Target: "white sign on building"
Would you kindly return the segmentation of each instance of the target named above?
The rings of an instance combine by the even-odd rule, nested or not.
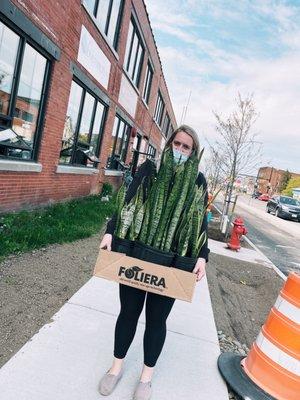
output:
[[[133,88],[131,84],[128,80],[124,73],[122,76],[120,91],[119,94],[119,102],[133,118],[135,118],[136,106],[137,104],[138,96],[136,92]]]
[[[85,27],[82,25],[78,55],[77,59],[83,66],[103,87],[107,89],[108,85],[111,64],[109,60],[105,55],[96,42]]]
[[[293,194],[293,198],[294,198],[300,201],[300,188],[295,188],[292,190]]]

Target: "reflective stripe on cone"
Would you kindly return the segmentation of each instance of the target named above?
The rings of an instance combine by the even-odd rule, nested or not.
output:
[[[241,363],[247,375],[261,388],[279,400],[300,400],[300,274],[293,273],[289,275],[288,279],[258,336],[256,341],[253,345],[249,354]]]
[[[242,365],[244,366],[244,370],[251,380],[264,390],[266,392],[273,396],[278,400],[299,400],[300,384],[299,376],[291,373],[274,362],[270,359],[260,350],[256,344],[254,344],[247,358],[242,361]]]
[[[290,320],[297,324],[300,324],[300,308],[291,303],[285,299],[280,295],[279,296],[274,306],[280,313],[284,315]]]
[[[242,399],[246,400],[300,400],[300,275],[296,273],[291,273],[288,278],[277,300],[250,351],[247,357],[241,360],[241,357],[232,353],[222,353],[218,359],[218,367],[223,377],[235,392],[239,394]]]

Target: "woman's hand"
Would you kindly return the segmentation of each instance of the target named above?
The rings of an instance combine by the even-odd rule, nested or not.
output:
[[[109,251],[111,251],[112,237],[112,235],[107,233],[106,235],[105,233],[100,244],[100,249],[105,249]]]
[[[205,274],[205,272],[206,260],[203,258],[198,258],[197,262],[193,271],[193,273],[196,273],[197,275],[196,282],[200,281]]]

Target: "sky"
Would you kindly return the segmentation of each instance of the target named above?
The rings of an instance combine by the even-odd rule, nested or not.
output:
[[[259,134],[257,140],[263,143],[262,166],[269,165],[273,167],[300,173],[300,0],[287,1],[281,0],[145,0],[175,114],[179,125],[183,114],[183,107],[187,105],[190,93],[191,95],[184,122],[197,130],[201,141],[207,148],[206,139],[213,143],[216,137],[214,110],[226,117],[234,110],[236,98],[239,92],[244,98],[252,93],[258,117],[252,131]]]

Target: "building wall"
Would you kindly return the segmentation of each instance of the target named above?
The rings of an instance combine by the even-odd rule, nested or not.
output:
[[[272,167],[262,167],[259,169],[258,176],[258,190],[263,193],[268,193],[272,195],[279,192],[280,187],[284,174],[286,171],[278,169],[276,169]],[[295,172],[290,172],[292,178],[300,177],[300,174],[294,173]]]
[[[160,152],[161,141],[166,137],[153,119],[158,89],[161,91],[174,129],[177,125],[160,62],[144,2],[140,0],[125,0],[119,38],[118,53],[114,51],[96,27],[92,19],[80,0],[66,0],[55,5],[47,0],[14,0],[12,4],[32,21],[60,50],[60,60],[51,60],[52,68],[41,139],[36,164],[41,165],[41,172],[28,172],[28,164],[22,160],[12,167],[11,160],[0,157],[0,212],[20,209],[100,192],[103,182],[110,182],[117,188],[121,182],[120,172],[107,170],[106,165],[111,143],[112,130],[117,109],[144,138]],[[110,102],[104,127],[99,157],[100,165],[97,170],[89,170],[85,167],[64,169],[65,173],[58,173],[59,157],[73,74],[69,66],[72,61],[86,77],[106,95]],[[132,13],[136,14],[146,45],[139,90],[134,89],[138,96],[135,116],[130,115],[119,101],[121,81],[124,76],[123,66],[129,25]],[[109,79],[107,88],[101,85],[77,60],[82,24],[86,28],[111,63]],[[149,104],[147,107],[141,97],[149,55],[154,66],[154,74]],[[130,136],[126,162],[131,162],[134,137]],[[0,5],[0,20],[5,21],[1,11]]]

